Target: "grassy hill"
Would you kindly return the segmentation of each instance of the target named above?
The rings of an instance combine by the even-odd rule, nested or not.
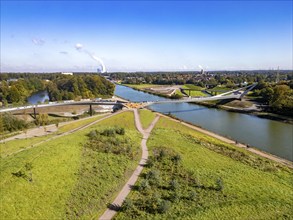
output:
[[[1,175],[1,219],[72,219],[80,218],[89,219],[96,218],[106,209],[107,203],[112,201],[116,194],[118,189],[123,185],[136,166],[140,157],[140,134],[136,131],[134,123],[134,117],[132,112],[125,112],[104,120],[86,129],[42,144],[36,147],[2,158],[0,167]],[[114,126],[119,126],[125,128],[125,135],[120,137],[113,137],[108,141],[127,139],[132,146],[131,150],[133,154],[133,158],[120,154],[100,152],[85,146],[89,138],[87,135],[93,130],[103,131]],[[108,139],[105,136],[106,144]],[[8,147],[8,143],[3,147]],[[10,155],[14,151],[9,151]],[[66,126],[63,130],[67,130]]]
[[[127,219],[131,218],[138,219],[292,219],[293,196],[292,183],[292,170],[271,161],[266,160],[243,150],[200,133],[167,118],[161,118],[153,131],[147,144],[151,155],[147,168],[143,172],[134,190],[124,204],[122,211],[117,215],[116,219]]]

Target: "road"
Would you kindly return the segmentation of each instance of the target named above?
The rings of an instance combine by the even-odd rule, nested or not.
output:
[[[102,220],[108,220],[112,219],[119,209],[129,193],[130,193],[132,186],[134,186],[147,161],[148,157],[148,151],[146,143],[152,130],[159,119],[160,117],[158,114],[156,117],[147,129],[145,131],[142,127],[137,109],[134,109],[135,123],[137,129],[143,136],[141,143],[142,152],[142,156],[138,166],[137,166],[135,170],[131,176],[118,195],[113,202],[109,207],[99,219]]]

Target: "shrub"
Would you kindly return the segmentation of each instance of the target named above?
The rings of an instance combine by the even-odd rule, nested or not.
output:
[[[189,194],[188,199],[192,201],[195,201],[197,197],[197,193],[195,191],[191,191]]]
[[[121,127],[117,127],[119,128],[116,128],[116,133],[120,135],[124,135],[125,133],[125,129]]]
[[[28,171],[30,171],[33,167],[31,162],[27,162],[25,165],[25,169]]]
[[[149,181],[147,180],[143,180],[140,184],[138,188],[138,191],[143,192],[141,191],[145,191],[150,188]]]
[[[181,160],[181,156],[178,154],[177,153],[174,157],[173,156],[171,160],[174,162],[175,165],[178,165],[179,164]]]
[[[149,171],[146,175],[146,179],[148,179],[150,184],[153,185],[157,185],[159,184],[161,179],[160,178],[160,172],[156,170],[153,170]]]
[[[221,178],[218,178],[216,182],[216,190],[218,191],[222,191],[224,187],[224,186],[223,182]]]
[[[173,192],[170,196],[170,201],[175,202],[179,201],[180,199],[180,195],[178,191],[173,191]]]
[[[150,168],[151,167],[153,166],[155,162],[153,157],[151,156],[150,156],[147,161],[146,166]]]
[[[129,210],[133,208],[134,205],[131,199],[127,198],[126,198],[123,203],[121,209],[123,211]]]
[[[92,139],[96,138],[97,136],[97,131],[95,130],[94,130],[90,131],[90,133],[88,135],[89,138]]]
[[[1,126],[3,131],[8,131],[12,132],[14,131],[21,130],[28,127],[28,124],[23,120],[21,120],[8,113],[4,113],[1,117]]]
[[[170,208],[171,205],[169,201],[163,200],[159,203],[158,208],[158,212],[164,214],[162,213],[167,213]]]
[[[179,183],[174,179],[172,179],[169,184],[171,190],[175,190],[179,188]]]
[[[109,136],[107,137],[111,136],[114,136],[116,132],[115,131],[113,128],[108,128],[110,129],[106,129],[103,131],[99,133],[104,136]]]

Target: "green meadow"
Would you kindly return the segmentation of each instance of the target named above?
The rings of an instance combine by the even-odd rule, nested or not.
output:
[[[155,118],[155,114],[149,110],[145,109],[139,109],[140,120],[142,124],[143,128],[143,129],[147,129],[151,123]]]
[[[205,89],[202,87],[191,84],[186,84],[181,87],[184,89],[195,89],[191,91],[185,90],[185,92],[188,96],[190,93],[190,96],[207,96],[207,94],[201,91]]]
[[[10,141],[4,143],[0,143],[0,149],[1,157],[5,157],[13,154],[20,150],[26,149],[32,147],[34,145],[53,137],[57,134],[61,134],[77,128],[81,127],[97,120],[104,116],[102,115],[98,115],[96,116],[72,122],[67,123],[69,124],[61,125],[56,133],[49,133],[46,135],[42,136],[23,139],[18,139]]]
[[[147,143],[150,156],[148,161],[133,190],[114,219],[271,219],[292,219],[293,193],[292,185],[293,175],[292,170],[278,163],[260,157],[245,150],[223,142],[185,126],[169,118],[161,117],[152,132]],[[37,146],[18,152],[21,149],[54,136],[57,132],[46,136],[8,142],[1,146],[1,162],[0,166],[1,176],[1,219],[97,219],[114,199],[130,176],[137,165],[141,155],[140,145],[141,135],[135,128],[133,112],[127,111],[103,120],[85,129],[42,143]],[[60,127],[62,133],[85,125],[101,118],[97,117],[78,121]],[[142,109],[138,111],[144,128],[148,127],[155,117],[155,113]]]
[[[242,219],[292,219],[293,193],[292,184],[293,176],[292,170],[274,162],[259,157],[244,150],[235,147],[193,130],[169,119],[161,117],[154,129],[147,143],[150,155],[149,161],[132,192],[115,219]]]
[[[107,207],[107,203],[111,202],[124,184],[136,166],[140,158],[140,134],[135,130],[134,117],[132,112],[123,112],[83,130],[46,142],[40,145],[1,159],[1,219],[90,219],[99,217]],[[86,144],[89,140],[88,134],[93,130],[100,131],[106,130],[116,126],[121,127],[125,129],[125,134],[119,138],[113,137],[112,138],[104,137],[105,144],[109,147],[112,147],[111,141],[119,139],[132,145],[131,152],[132,158],[123,154],[101,152],[86,146]],[[16,145],[21,144],[17,141]]]

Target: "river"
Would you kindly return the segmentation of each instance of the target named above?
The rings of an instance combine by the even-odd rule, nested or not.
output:
[[[45,89],[44,91],[40,91],[35,93],[36,94],[32,94],[28,99],[28,102],[31,104],[36,104],[46,102],[44,101],[49,100],[48,92]]]
[[[221,109],[211,108],[189,103],[169,103],[167,104],[155,104],[150,106],[149,108],[155,111],[163,113],[170,113],[178,118],[216,133],[249,145],[282,158],[293,161],[293,125],[273,120],[260,118],[256,116],[245,114],[230,112]],[[131,101],[146,101],[167,100],[165,98],[139,91],[124,86],[116,85],[115,95],[116,95]]]

